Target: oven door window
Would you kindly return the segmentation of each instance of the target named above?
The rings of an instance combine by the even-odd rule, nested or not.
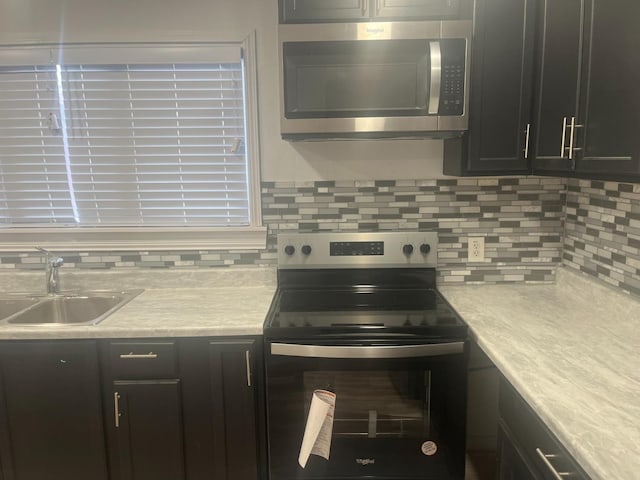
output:
[[[464,439],[466,400],[466,356],[460,354],[426,359],[359,360],[317,359],[269,356],[267,365],[269,434],[271,479],[276,480],[307,479],[342,479],[366,477],[402,479],[462,479],[464,474]],[[329,460],[312,454],[303,470],[297,461],[314,390],[327,390],[336,394]]]

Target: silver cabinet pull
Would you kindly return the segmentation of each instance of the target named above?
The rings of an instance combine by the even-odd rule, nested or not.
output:
[[[368,10],[369,5],[369,0],[360,0],[362,1],[362,5],[361,9],[364,17],[365,15],[366,17]]]
[[[574,152],[577,151],[581,150],[581,148],[574,147],[574,141],[575,131],[577,128],[581,128],[585,125],[580,125],[576,124],[576,118],[575,116],[571,118],[571,120],[570,141],[569,150],[569,160],[573,160],[574,156]]]
[[[158,354],[151,352],[150,352],[146,354],[135,354],[131,352],[127,354],[120,354],[119,358],[124,359],[154,359],[158,358]]]
[[[530,129],[530,123],[528,123],[526,129],[525,147],[524,152],[524,158],[527,159],[529,154],[529,149]]]
[[[120,396],[118,392],[114,392],[114,405],[115,427],[119,428],[120,424],[120,420],[121,412],[120,414],[119,404]]]
[[[575,117],[571,117],[571,126],[569,144],[569,152],[568,157],[571,161],[573,158],[573,151],[574,137],[575,121]]]
[[[575,474],[571,472],[558,472],[554,466],[553,466],[549,460],[558,457],[558,455],[552,454],[544,454],[540,448],[536,448],[536,452],[556,480],[565,480],[564,476],[565,477],[569,477]]]
[[[415,345],[389,346],[331,346],[275,343],[271,343],[271,355],[317,358],[363,359],[392,358],[409,358],[456,354],[461,354],[464,350],[464,342]]]
[[[438,114],[440,100],[442,60],[440,42],[438,41],[432,41],[430,44],[430,67],[431,69],[430,80],[428,114]]]
[[[382,0],[376,0],[376,10],[375,14],[378,15],[380,13],[382,6]]]
[[[250,351],[246,349],[245,354],[246,365],[247,385],[249,387],[251,387],[251,372],[250,355]]]
[[[565,148],[566,142],[566,133],[567,121],[567,117],[563,117],[562,136],[561,148],[560,157],[564,158],[565,154],[566,146]]]

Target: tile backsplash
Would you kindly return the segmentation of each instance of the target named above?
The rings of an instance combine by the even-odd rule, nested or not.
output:
[[[568,183],[566,210],[566,228],[564,240],[563,263],[602,280],[629,293],[640,295],[640,184],[636,184],[570,179]]]
[[[128,267],[152,268],[217,267],[240,265],[267,265],[276,263],[275,239],[278,232],[285,230],[316,231],[353,231],[434,229],[440,232],[438,259],[441,282],[553,282],[555,268],[562,260],[562,242],[566,183],[565,179],[538,177],[510,177],[506,178],[484,178],[364,181],[266,182],[262,184],[263,220],[268,229],[267,250],[228,251],[112,252],[60,252],[65,258],[66,267],[101,269]],[[43,259],[38,253],[0,253],[0,269],[43,269]],[[470,235],[485,237],[485,262],[468,264],[467,259],[467,239]]]

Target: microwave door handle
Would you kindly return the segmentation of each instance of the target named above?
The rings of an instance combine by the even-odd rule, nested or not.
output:
[[[440,45],[440,41],[430,41],[430,78],[429,95],[428,114],[432,114],[437,115],[439,110],[441,86],[442,64],[442,58]]]
[[[445,355],[460,354],[464,352],[464,342],[452,342],[446,343],[415,345],[385,346],[333,346],[298,344],[278,343],[271,343],[271,354],[279,356],[344,359],[381,359],[427,357]]]

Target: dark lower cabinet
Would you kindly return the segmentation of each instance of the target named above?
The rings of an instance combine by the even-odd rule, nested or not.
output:
[[[262,348],[261,337],[218,337],[212,338],[51,341],[0,341],[0,480],[257,480],[266,478],[266,450]]]
[[[531,465],[527,465],[526,460],[519,450],[518,445],[514,439],[506,432],[503,426],[500,426],[498,430],[498,466],[499,464],[498,477],[499,480],[540,480],[539,474],[534,473],[535,469]]]
[[[180,357],[184,397],[184,414],[187,463],[187,479],[192,480],[254,480],[266,477],[266,453],[265,430],[261,424],[264,420],[264,397],[262,377],[262,344],[257,337],[216,339],[186,339],[181,342]]]
[[[499,408],[498,468],[498,480],[555,480],[559,478],[565,478],[573,480],[589,480],[588,476],[538,417],[535,413],[504,377],[500,381]]]
[[[220,430],[216,434],[216,438],[222,438],[222,432],[226,433],[223,442],[217,441],[213,453],[218,474],[216,478],[223,480],[255,480],[258,476],[258,471],[256,413],[256,381],[259,376],[255,374],[256,340],[238,340],[236,341],[211,341],[209,344],[213,421],[214,428]],[[224,388],[214,388],[221,384]]]
[[[180,380],[165,380],[117,381],[113,383],[115,443],[112,447],[113,469],[120,480],[183,480],[185,476],[185,462],[184,453]]]
[[[28,342],[12,341],[0,344],[0,460],[3,480],[107,480],[107,469],[100,389],[100,374],[96,341],[38,341]]]
[[[177,360],[177,346],[175,340],[129,340],[104,342],[102,346],[103,378],[106,428],[108,436],[109,462],[112,480],[185,480],[185,459],[182,398],[181,384]]]

